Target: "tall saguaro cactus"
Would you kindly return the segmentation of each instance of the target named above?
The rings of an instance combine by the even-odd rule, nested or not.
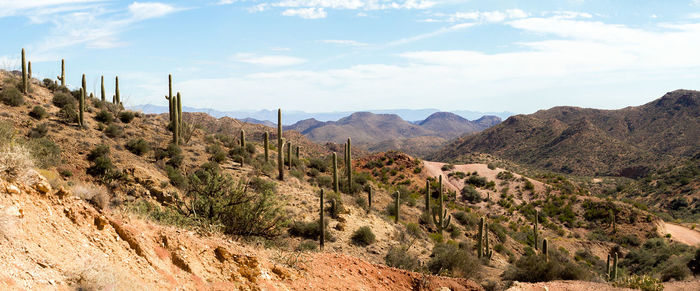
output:
[[[337,164],[337,153],[335,152],[334,151],[332,155],[333,177],[333,188],[336,193],[339,193],[338,171]]]
[[[180,126],[178,122],[179,120],[178,111],[174,111],[173,113],[174,113],[172,125],[173,133],[173,142],[175,145],[179,145]],[[180,102],[180,94],[178,91],[175,101],[176,104]]]
[[[430,181],[428,180],[426,180],[426,186],[425,203],[425,211],[429,214],[431,209],[430,208],[431,190],[430,185]]]
[[[243,129],[242,128],[240,132],[241,146],[243,148],[245,148],[246,144],[245,135],[245,130]]]
[[[28,67],[28,86],[31,82],[32,76],[32,66],[31,61],[28,61],[27,65]]]
[[[282,120],[281,109],[278,109],[278,127],[277,131],[278,147],[278,179],[280,180],[284,180],[284,164],[283,166],[284,159],[283,155],[284,155],[283,147],[284,145],[282,141]]]
[[[288,170],[292,171],[292,158],[293,160],[292,153],[292,144],[293,143],[289,142],[287,144],[287,150],[288,166]]]
[[[610,275],[610,279],[614,282],[617,278],[618,258],[618,253],[616,252],[614,256],[612,269]]]
[[[104,82],[104,76],[101,76],[101,101],[105,103],[106,97]]]
[[[395,223],[398,223],[400,220],[400,192],[398,191],[396,191],[395,202],[395,211],[396,209]]]
[[[372,206],[372,194],[373,190],[371,186],[370,186],[368,190],[368,206],[367,213],[369,214],[371,212]]]
[[[87,91],[86,78],[85,74],[82,74],[82,83],[81,81],[82,88],[86,95],[87,95]]]
[[[61,75],[56,77],[58,78],[57,79],[61,81],[61,86],[65,87],[66,86],[65,77],[65,61],[63,58],[61,61]]]
[[[320,191],[320,208],[319,213],[320,211],[319,228],[319,238],[320,250],[323,250],[324,246],[325,238],[325,231],[324,210],[324,191],[322,188]]]
[[[264,148],[265,162],[269,162],[269,132],[267,131],[265,131],[264,136]]]
[[[348,193],[352,193],[352,166],[351,145],[351,139],[352,138],[348,137],[347,142],[347,155],[346,164],[348,183]]]
[[[438,231],[442,236],[444,230],[449,226],[451,219],[451,215],[447,215],[447,209],[444,209],[444,200],[441,190],[439,193],[439,203],[437,211],[433,211],[433,222],[437,227]],[[438,189],[442,190],[442,187],[438,185]],[[440,183],[442,180],[440,175],[440,177]]]
[[[85,98],[85,92],[83,88],[80,88],[79,108],[79,117],[78,124],[81,129],[84,128],[84,118]]]
[[[538,221],[539,215],[537,211],[535,213],[535,219],[533,227],[534,245],[535,250],[538,250]]]
[[[608,278],[609,280],[610,276],[610,269],[611,257],[609,253],[608,253],[607,257],[606,266],[606,275]]]
[[[28,87],[27,70],[26,63],[25,50],[23,47],[21,52],[22,70],[22,92],[26,94],[27,92],[28,94]]]
[[[118,105],[122,104],[121,103],[120,97],[119,84],[119,80],[117,75],[115,78],[115,94],[114,103]]]
[[[478,233],[477,244],[477,254],[478,258],[482,258],[483,256],[483,242],[484,226],[484,222],[485,222],[483,217],[481,217],[479,223]]]
[[[542,244],[542,254],[544,255],[545,259],[545,261],[548,261],[548,242],[546,238],[544,238]]]
[[[487,259],[491,259],[492,255],[493,255],[493,251],[490,247],[488,236],[489,232],[488,228],[488,224],[486,221],[484,224],[484,233],[484,255]]]

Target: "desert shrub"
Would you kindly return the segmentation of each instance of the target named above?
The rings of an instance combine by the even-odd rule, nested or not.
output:
[[[138,138],[136,139],[132,139],[127,142],[125,146],[125,148],[131,152],[136,155],[141,156],[150,151],[152,149],[151,148],[147,141],[142,138]]]
[[[66,93],[58,92],[56,93],[55,93],[52,99],[52,103],[56,106],[60,108],[63,108],[69,104],[71,104],[77,107],[76,104],[77,103],[76,99]]]
[[[131,111],[123,111],[119,113],[119,119],[124,123],[128,123],[132,122],[135,117],[135,113]]]
[[[264,179],[259,177],[254,177],[248,181],[248,187],[256,192],[260,193],[267,192],[276,192],[276,183]]]
[[[508,171],[502,171],[498,173],[496,177],[501,180],[513,180],[514,178],[514,174]]]
[[[325,159],[319,158],[312,158],[309,160],[309,164],[308,166],[309,168],[318,170],[318,171],[323,173],[327,172],[329,167],[328,163]]]
[[[477,274],[481,267],[479,260],[474,255],[471,250],[458,248],[458,246],[453,243],[439,243],[434,246],[431,258],[427,265],[429,270],[434,274],[446,274],[457,277],[471,277],[476,274]]]
[[[466,183],[472,185],[476,187],[485,187],[487,183],[487,181],[485,177],[475,176],[477,175],[471,175],[466,181]]]
[[[650,276],[645,275],[641,276],[635,275],[630,275],[632,276],[625,277],[613,282],[613,286],[617,287],[624,288],[638,289],[644,291],[662,291],[664,288],[662,284],[656,279]]]
[[[225,161],[227,154],[218,144],[215,144],[211,145],[206,148],[206,152],[210,154],[210,156],[209,160],[217,163],[221,163]]]
[[[550,247],[549,256],[549,260],[545,260],[544,255],[541,254],[527,253],[521,257],[503,273],[502,277],[506,280],[515,280],[523,282],[539,282],[557,280],[585,280],[591,276],[590,273],[571,261],[563,254]]]
[[[468,185],[468,184],[463,187],[461,191],[462,199],[471,203],[478,203],[482,201],[482,199],[479,192],[471,185]]]
[[[251,200],[238,204],[229,203],[236,200],[229,197],[234,195],[229,195],[217,203],[227,202],[229,206],[225,207],[221,210],[221,221],[224,226],[224,233],[238,235],[252,236],[273,237],[279,235],[280,231],[286,224],[286,216],[284,212],[284,205],[280,198],[273,191],[266,191],[253,196]]]
[[[375,242],[376,238],[369,226],[363,226],[359,228],[352,234],[351,239],[354,244],[361,246],[367,246]]]
[[[691,275],[691,272],[687,266],[686,263],[681,260],[676,260],[666,265],[661,271],[661,280],[665,282],[665,281],[669,281],[672,279],[679,281],[683,280]]]
[[[230,158],[234,161],[240,161],[242,158],[246,164],[250,164],[252,159],[252,155],[244,148],[238,145],[234,145],[229,151],[228,154]]]
[[[129,204],[127,210],[146,217],[162,224],[171,225],[181,227],[190,227],[202,225],[201,221],[197,220],[186,215],[173,207],[164,207],[154,204],[143,199],[139,199]]]
[[[57,87],[56,83],[51,79],[49,78],[44,78],[42,81],[42,82],[46,88],[47,87],[50,90],[54,91]]]
[[[13,142],[2,144],[0,151],[0,176],[6,180],[13,181],[24,173],[33,166],[32,160],[28,149],[24,146]]]
[[[408,223],[406,226],[406,233],[410,236],[415,238],[419,238],[423,236],[423,232],[418,224],[414,223]]]
[[[452,164],[446,164],[441,167],[442,172],[443,171],[449,171],[454,169],[456,167]]]
[[[700,274],[700,248],[697,248],[695,252],[694,258],[689,261],[687,265],[690,271],[695,275],[696,275]]]
[[[331,205],[328,209],[328,210],[330,217],[334,218],[338,218],[340,214],[344,212],[346,210],[345,209],[342,197],[339,193],[332,192],[328,192],[325,196],[326,196],[326,201]]]
[[[314,251],[318,250],[318,247],[319,243],[313,240],[304,240],[297,246],[296,251]]]
[[[355,203],[362,209],[365,209],[365,211],[368,207],[368,203],[366,198],[362,195],[358,195],[355,199]]]
[[[61,151],[60,147],[50,140],[45,138],[36,138],[38,139],[33,139],[27,142],[27,145],[32,156],[35,164],[37,166],[44,169],[55,166],[61,164]]]
[[[88,184],[76,184],[71,189],[72,194],[85,200],[97,207],[101,209],[106,209],[109,205],[110,197],[109,193],[105,187],[101,186],[94,185]]]
[[[73,123],[78,121],[79,115],[77,111],[77,105],[76,105],[72,103],[68,103],[61,107],[61,108],[58,113],[58,117],[64,122],[69,123]]]
[[[301,237],[309,239],[318,239],[320,234],[319,224],[319,220],[309,222],[299,221],[294,221],[290,227],[288,231],[291,236]],[[327,229],[328,221],[326,218],[326,238],[330,237]]]
[[[122,135],[123,131],[122,127],[121,127],[116,124],[110,124],[110,125],[106,127],[104,131],[105,135],[111,138],[113,138],[118,137]]]
[[[183,188],[187,183],[186,178],[179,170],[169,165],[166,165],[166,173],[172,185],[179,188]]]
[[[177,145],[173,143],[169,144],[165,151],[165,154],[169,159],[166,164],[171,166],[172,167],[176,168],[180,168],[184,159],[181,148]]]
[[[420,264],[418,258],[408,252],[409,246],[403,245],[396,246],[391,246],[385,258],[385,262],[387,266],[403,269],[411,271],[415,271],[419,268]]]
[[[5,87],[0,93],[0,101],[7,105],[9,105],[15,107],[19,106],[23,104],[24,104],[24,98],[18,89],[13,87]]]
[[[90,152],[87,157],[88,161],[91,162],[91,166],[87,169],[87,173],[93,176],[106,176],[112,171],[114,167],[111,160],[109,156],[110,150],[108,146],[104,145],[99,145],[94,148]]]
[[[495,170],[496,169],[496,165],[492,163],[488,163],[487,166],[487,168],[491,170]]]
[[[29,112],[29,116],[38,120],[48,117],[48,112],[42,106],[36,105],[38,106],[34,106],[32,110]]]
[[[525,180],[525,182],[524,189],[528,191],[533,191],[534,189],[534,184],[529,180]]]
[[[107,111],[108,110],[103,109],[96,114],[95,119],[100,122],[107,124],[109,124],[113,122],[114,121],[114,117],[111,112]]]
[[[331,176],[325,175],[321,175],[316,178],[316,181],[320,187],[325,188],[330,188],[334,185],[332,185],[333,181]]]
[[[456,221],[460,224],[466,227],[470,227],[475,226],[479,223],[479,218],[477,214],[473,213],[467,213],[463,211],[460,211],[453,214],[452,214]]]
[[[41,138],[45,137],[48,132],[48,124],[46,123],[42,123],[32,128],[28,134],[29,137],[33,139]]]
[[[646,274],[648,275],[661,274],[662,279],[668,279],[684,277],[690,274],[690,270],[687,265],[693,255],[694,249],[688,246],[673,242],[669,243],[665,240],[661,238],[653,238],[647,240],[641,247],[631,250],[620,263],[620,266],[625,267],[630,273],[639,275]]]

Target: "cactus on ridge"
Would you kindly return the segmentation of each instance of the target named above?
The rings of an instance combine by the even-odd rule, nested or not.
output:
[[[439,205],[437,210],[433,212],[433,223],[437,226],[438,232],[442,235],[444,229],[446,229],[450,224],[451,219],[451,215],[447,214],[447,209],[444,209],[443,193],[440,190],[439,195]],[[442,190],[442,187],[438,185],[438,189]],[[442,180],[440,175],[440,177],[440,183]]]
[[[85,98],[85,92],[81,87],[80,89],[79,108],[79,117],[78,124],[81,129],[84,128],[84,118]]]
[[[283,166],[284,159],[283,155],[284,155],[283,147],[284,145],[282,141],[282,120],[281,109],[278,109],[278,127],[277,131],[278,147],[278,179],[280,180],[284,180],[284,164]]]
[[[269,162],[269,132],[267,131],[265,131],[264,136],[264,150],[265,162]]]
[[[484,226],[484,222],[485,222],[483,217],[481,217],[479,223],[477,243],[477,254],[478,258],[482,258],[483,256],[483,240]]]
[[[58,78],[57,79],[61,81],[61,86],[65,87],[66,86],[65,79],[65,61],[63,58],[61,61],[61,75],[56,77]]]
[[[25,50],[23,47],[21,52],[22,70],[22,92],[26,94],[27,92],[28,94],[28,87],[27,70],[26,65]]]
[[[245,148],[246,144],[245,136],[245,132],[244,129],[241,129],[240,134],[241,143],[241,147]]]
[[[104,102],[105,102],[106,96],[104,84],[104,76],[101,76],[101,101]]]
[[[320,250],[323,250],[325,241],[325,232],[324,211],[324,191],[325,190],[321,189],[320,194],[320,211],[319,209],[320,214],[319,225],[319,238]]]
[[[337,153],[335,152],[333,152],[332,157],[333,177],[333,188],[336,193],[339,193],[338,171],[337,164]]]
[[[398,191],[396,191],[395,198],[395,208],[396,212],[395,219],[395,223],[398,223],[400,219],[400,192]]]

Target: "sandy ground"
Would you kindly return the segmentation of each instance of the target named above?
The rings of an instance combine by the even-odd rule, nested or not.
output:
[[[700,232],[696,230],[693,230],[683,226],[670,223],[664,221],[663,224],[660,224],[658,230],[662,235],[670,234],[672,240],[685,244],[693,246],[700,246]]]

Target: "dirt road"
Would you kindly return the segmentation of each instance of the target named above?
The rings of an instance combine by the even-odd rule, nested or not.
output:
[[[671,239],[678,242],[689,245],[696,246],[700,245],[700,232],[680,225],[672,224],[667,222],[663,222],[659,227],[659,231],[662,235],[669,234],[671,235]]]

